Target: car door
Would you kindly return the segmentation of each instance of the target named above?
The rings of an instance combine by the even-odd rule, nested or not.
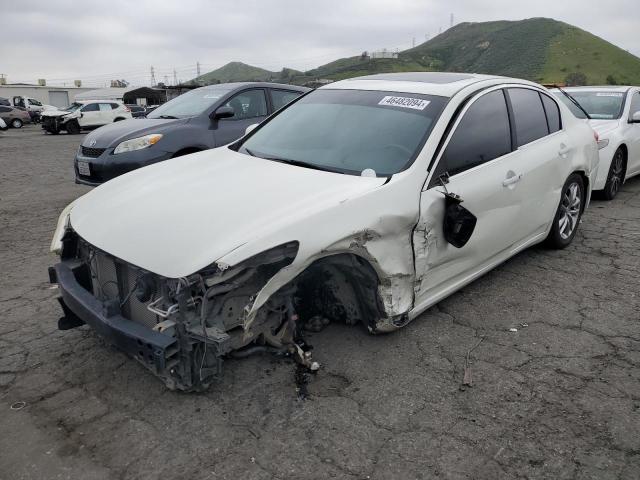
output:
[[[100,125],[101,115],[99,108],[98,103],[88,103],[81,108],[81,116],[78,120],[81,127]]]
[[[580,153],[574,148],[568,135],[562,128],[559,108],[555,100],[536,89],[524,87],[506,89],[512,120],[513,143],[516,149],[514,157],[513,172],[517,175],[513,179],[513,183],[507,187],[513,189],[514,199],[522,207],[522,216],[513,226],[516,238],[525,241],[533,236],[544,234],[555,214],[560,196],[560,191],[566,179],[567,173],[567,165],[571,164],[571,157]]]
[[[517,184],[508,183],[517,170],[517,152],[513,151],[510,123],[505,92],[501,89],[493,89],[472,99],[462,111],[442,149],[429,184],[421,194],[419,222],[414,232],[413,242],[416,274],[416,305],[432,303],[433,299],[441,298],[457,288],[461,282],[470,281],[476,273],[504,256],[519,240],[516,226],[522,209],[517,199]],[[443,226],[445,213],[445,191],[461,196],[461,205],[477,219],[472,235],[464,246],[457,248],[446,240]],[[448,176],[448,182],[442,187],[437,179]]]
[[[627,168],[627,176],[636,174],[640,172],[640,123],[633,122],[633,117],[636,112],[640,112],[640,91],[637,90],[632,93],[630,101],[630,107],[627,122],[629,122],[627,126],[628,151]]]
[[[224,106],[231,107],[234,112],[233,117],[216,120],[215,133],[215,145],[219,146],[227,144],[243,136],[247,127],[252,124],[259,123],[266,118],[268,114],[266,94],[264,88],[246,90],[234,95]]]
[[[105,103],[100,103],[98,104],[100,116],[100,124],[102,125],[112,123],[115,117],[114,113],[115,113],[111,103]]]

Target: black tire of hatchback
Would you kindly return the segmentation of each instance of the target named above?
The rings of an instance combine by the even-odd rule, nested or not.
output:
[[[78,122],[74,120],[72,120],[66,124],[66,130],[68,134],[79,134],[81,129]]]
[[[568,178],[562,188],[560,201],[554,217],[551,229],[545,241],[547,246],[554,249],[562,249],[570,245],[577,232],[581,219],[584,208],[585,196],[585,188],[583,178],[579,175],[573,172]],[[560,227],[560,222],[564,217],[568,222],[569,210],[575,209],[576,205],[577,207],[577,216],[574,222],[573,228],[567,233],[565,229]],[[578,205],[571,204],[571,189],[577,186],[577,194],[579,201]]]
[[[612,159],[604,188],[601,195],[602,198],[609,201],[614,199],[619,191],[624,181],[626,162],[624,151],[620,148],[617,149]]]
[[[14,128],[18,129],[22,127],[23,126],[23,122],[19,119],[13,119],[11,122],[11,126]]]

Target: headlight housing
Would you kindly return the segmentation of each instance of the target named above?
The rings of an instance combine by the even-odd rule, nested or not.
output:
[[[150,134],[144,136],[124,141],[117,145],[114,151],[114,154],[118,154],[142,149],[147,148],[157,143],[163,136],[162,134]]]
[[[62,252],[62,239],[70,225],[70,213],[77,200],[76,199],[64,208],[62,212],[59,217],[55,231],[52,240],[50,247],[50,251],[55,254],[58,255]]]

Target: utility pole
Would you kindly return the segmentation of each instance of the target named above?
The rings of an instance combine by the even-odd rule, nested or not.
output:
[[[454,23],[454,15],[452,12],[450,15],[450,28],[453,27]]]
[[[173,74],[174,86],[178,84],[177,78],[177,74],[175,68],[173,70]]]
[[[196,65],[197,67],[197,77],[200,77],[201,73],[200,65],[199,60]]]
[[[415,47],[416,45],[416,39],[414,36],[412,39],[412,46]]]
[[[156,85],[156,82],[154,68],[152,65],[150,69],[151,77],[151,85],[152,87]]]

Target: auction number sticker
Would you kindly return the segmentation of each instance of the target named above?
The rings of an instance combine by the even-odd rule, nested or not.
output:
[[[623,95],[623,93],[617,92],[599,92],[595,94],[597,95],[595,96],[602,97],[622,97]]]
[[[386,96],[377,104],[381,105],[398,107],[407,108],[418,110],[423,110],[429,105],[430,101],[425,100],[417,98],[408,97],[390,96]]]

